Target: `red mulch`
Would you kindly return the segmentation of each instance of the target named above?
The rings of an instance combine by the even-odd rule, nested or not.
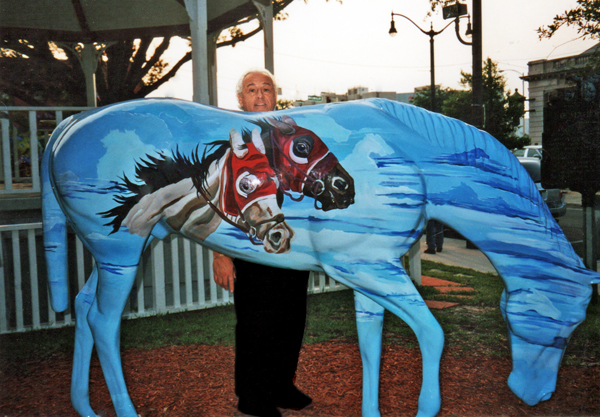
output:
[[[216,346],[177,346],[150,350],[131,349],[123,352],[123,365],[131,396],[140,416],[233,416],[237,414],[233,383],[234,352],[232,347]],[[442,408],[439,416],[600,416],[600,366],[563,366],[559,374],[557,391],[549,401],[530,407],[519,400],[508,388],[506,382],[511,366],[509,358],[490,357],[477,354],[469,357],[457,356],[452,349],[447,349],[442,360]],[[361,397],[361,364],[357,345],[343,340],[303,346],[296,384],[314,399],[314,404],[303,411],[284,411],[284,416],[359,416]],[[71,359],[61,356],[51,358],[10,365],[0,372],[0,416],[75,416],[69,401]],[[421,361],[418,349],[391,344],[384,347],[381,378],[381,410],[383,416],[415,416],[421,380]],[[98,362],[94,358],[91,374],[91,403],[100,415],[112,417],[114,413]]]

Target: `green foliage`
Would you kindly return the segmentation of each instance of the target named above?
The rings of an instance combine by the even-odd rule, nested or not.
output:
[[[472,112],[472,95],[470,91],[464,90],[449,90],[445,99],[441,107],[441,113],[448,116],[470,123],[472,118],[471,114]]]
[[[3,40],[0,46],[0,91],[12,100],[16,99],[31,105],[52,105],[83,106],[87,103],[85,78],[78,56],[83,52],[81,43],[72,47],[43,40],[20,40]],[[137,98],[142,98],[170,79],[184,63],[191,59],[191,50],[172,66],[161,59],[162,55],[170,45],[171,38],[164,38],[157,44],[152,37],[143,39],[114,42],[109,45],[93,45],[99,57],[96,73],[96,86],[100,105]]]
[[[600,38],[600,0],[577,0],[578,6],[561,14],[555,16],[552,24],[538,28],[539,38],[551,38],[562,26],[573,26],[577,27],[578,32],[584,38],[588,36],[592,38]]]
[[[524,106],[524,97],[517,92],[505,91],[506,83],[504,77],[498,71],[497,63],[488,58],[484,63],[482,76],[483,82],[484,116],[484,130],[489,133],[510,149],[528,144],[529,138],[516,136],[515,131],[525,113]],[[443,89],[436,87],[436,109],[443,114],[463,121],[467,123],[472,123],[472,74],[462,71],[460,83],[468,89],[463,90]],[[411,103],[427,109],[431,108],[429,92],[431,88],[427,87],[417,92]]]
[[[276,110],[282,110],[290,108],[293,108],[294,101],[292,100],[282,99],[278,99],[276,105]]]
[[[415,91],[415,95],[411,98],[410,103],[428,110],[432,110],[431,105],[431,97],[430,93],[431,89],[430,86],[426,86]],[[441,89],[440,86],[435,86],[435,111],[440,111],[448,95],[451,90],[447,88],[448,89]]]
[[[47,41],[33,40],[19,40],[3,39],[0,43],[0,88],[3,98],[9,102],[16,98],[30,105],[43,105],[47,104],[62,105],[86,105],[85,78],[77,57],[75,51],[67,49],[61,51],[66,59],[55,59],[58,48],[55,44]]]
[[[588,37],[595,39],[600,39],[600,0],[577,0],[577,6],[570,10],[566,10],[561,14],[556,15],[553,20],[553,23],[546,26],[543,26],[537,29],[540,39],[546,38],[550,38],[563,26],[571,26],[576,27],[578,32],[584,39]],[[600,69],[600,48],[597,48],[594,53],[590,56],[584,67],[577,70],[582,74],[587,73],[593,75],[597,74]]]

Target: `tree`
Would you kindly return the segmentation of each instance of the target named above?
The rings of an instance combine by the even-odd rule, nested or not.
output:
[[[415,105],[426,109],[431,111],[431,98],[430,94],[431,88],[430,86],[426,86],[415,91],[415,95],[413,97],[410,102]],[[440,111],[444,102],[447,97],[449,91],[452,91],[448,88],[443,90],[440,86],[435,85],[435,101],[436,111]]]
[[[471,91],[465,90],[449,90],[441,108],[442,114],[464,121],[468,123],[472,120],[472,96]]]
[[[600,0],[577,0],[578,6],[561,14],[554,17],[552,24],[538,28],[539,38],[551,38],[562,26],[576,26],[578,32],[584,40],[588,36],[593,39],[600,39]],[[578,71],[582,75],[587,76],[597,74],[600,69],[600,48],[598,48],[588,61],[584,67]]]
[[[547,26],[538,28],[538,32],[541,38],[550,38],[563,26],[576,26],[578,31],[584,38],[588,36],[592,38],[600,38],[600,0],[577,0],[578,6],[561,14],[554,16],[553,23]]]
[[[292,108],[294,107],[294,102],[293,100],[283,99],[281,98],[277,100],[276,106],[276,110],[282,110]]]
[[[5,102],[18,100],[23,103],[33,105],[86,105],[85,79],[78,57],[80,46],[71,47],[43,40],[29,39],[3,39],[0,44],[0,97]],[[175,62],[167,62],[161,57],[169,47],[173,38],[141,38],[121,41],[96,47],[103,49],[96,73],[97,89],[99,104],[103,105],[125,100],[144,97],[172,78],[180,67],[191,59],[191,48],[187,51]],[[217,43],[217,47],[232,45],[259,33],[262,28],[259,23],[247,31],[242,30],[240,26],[258,19],[256,14],[238,21]],[[286,15],[281,11],[294,0],[274,0],[274,13],[277,19],[285,19]]]
[[[529,136],[519,137],[514,133],[524,114],[524,97],[517,93],[505,92],[506,84],[504,77],[498,71],[497,64],[489,58],[484,62],[483,71],[484,119],[484,125],[483,129],[489,133],[510,149],[521,147],[530,143]],[[472,74],[461,71],[461,85],[469,88],[465,90],[441,89],[437,87],[436,105],[442,114],[470,123],[472,119]],[[411,103],[424,108],[430,108],[429,88],[425,88],[417,92]]]
[[[75,51],[65,50],[63,59],[55,59],[59,49],[54,43],[36,40],[13,40],[5,39],[1,41],[0,56],[0,89],[3,101],[18,99],[25,104],[85,105],[85,78],[77,59]]]
[[[505,92],[506,82],[503,75],[498,72],[497,64],[488,57],[484,64],[482,73],[483,83],[484,125],[483,130],[489,133],[510,149],[521,147],[528,144],[530,138],[526,137],[519,138],[515,133],[516,128],[520,125],[520,120],[524,115],[524,97],[516,92],[511,94],[510,90]],[[461,85],[468,85],[472,90],[472,75],[468,73],[462,72]]]

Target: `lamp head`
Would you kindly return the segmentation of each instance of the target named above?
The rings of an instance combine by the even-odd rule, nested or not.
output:
[[[473,35],[472,24],[471,26],[470,14],[468,17],[467,31],[466,29],[465,35],[471,37]]]
[[[397,31],[395,27],[395,23],[392,15],[391,25],[389,31],[389,35],[393,37],[397,34]]]

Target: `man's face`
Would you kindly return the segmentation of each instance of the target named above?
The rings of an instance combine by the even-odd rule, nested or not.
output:
[[[271,111],[275,109],[276,103],[276,93],[271,78],[265,74],[259,73],[250,73],[244,78],[243,83],[242,94],[238,95],[238,99],[241,107],[244,111],[255,112]]]

